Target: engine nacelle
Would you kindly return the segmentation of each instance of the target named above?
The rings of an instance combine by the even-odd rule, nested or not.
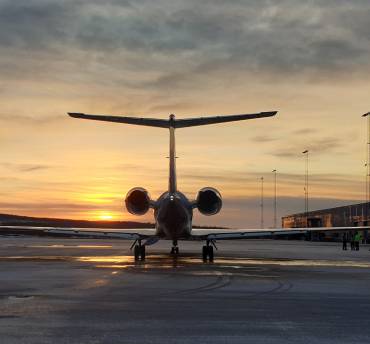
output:
[[[215,189],[210,187],[207,187],[203,188],[199,191],[197,196],[196,203],[198,210],[204,215],[208,215],[208,216],[217,214],[220,211],[222,207],[222,199],[221,194]]]
[[[126,197],[125,199],[125,203],[126,207],[129,212],[130,213],[136,215],[142,215],[146,213],[149,209],[150,205],[150,197],[148,191],[143,188],[139,187],[135,187],[128,192]]]

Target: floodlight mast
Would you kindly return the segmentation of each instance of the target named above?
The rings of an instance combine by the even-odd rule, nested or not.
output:
[[[305,222],[306,222],[305,226],[308,227],[308,220],[309,202],[309,176],[308,172],[309,166],[309,150],[306,149],[301,153],[306,155],[305,166],[305,185],[304,189],[305,195]]]
[[[365,194],[366,194],[365,208],[365,212],[364,216],[365,216],[364,222],[369,220],[368,219],[369,212],[370,192],[370,112],[365,113],[361,116],[367,118],[367,144],[366,161],[365,165],[366,169]]]

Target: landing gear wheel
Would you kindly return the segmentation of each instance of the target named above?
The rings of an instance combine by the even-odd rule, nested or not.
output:
[[[140,258],[140,247],[139,245],[135,245],[134,250],[134,257],[135,261],[138,261]]]
[[[213,262],[214,260],[214,253],[213,246],[208,246],[208,254],[209,262]]]
[[[139,261],[140,260],[144,261],[145,259],[146,254],[145,251],[145,245],[140,245],[138,244],[134,246],[134,257],[135,261]]]
[[[213,262],[214,260],[214,253],[213,246],[205,245],[202,249],[202,254],[203,262],[208,262],[206,261]]]
[[[202,254],[203,262],[207,262],[208,254],[208,246],[203,246],[202,250]]]
[[[145,244],[144,246],[143,244],[140,248],[140,252],[141,260],[144,261],[146,256]]]
[[[177,240],[173,240],[172,244],[174,245],[172,246],[170,254],[173,255],[178,255],[179,253],[179,249],[177,245],[178,244]]]
[[[179,248],[177,247],[172,247],[171,250],[170,254],[173,255],[178,255],[179,253]]]

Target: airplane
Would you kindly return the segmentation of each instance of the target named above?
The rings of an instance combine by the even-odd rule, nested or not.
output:
[[[204,187],[199,191],[195,200],[189,200],[177,187],[175,137],[175,130],[189,127],[271,117],[276,116],[277,110],[259,113],[176,119],[174,114],[169,115],[169,119],[145,118],[104,115],[98,115],[79,113],[67,113],[71,118],[110,122],[169,129],[169,171],[168,190],[161,194],[157,200],[153,200],[146,189],[139,187],[135,187],[128,191],[125,200],[127,211],[135,215],[145,215],[150,209],[154,209],[155,229],[154,233],[142,232],[138,230],[125,232],[104,230],[83,230],[76,228],[45,228],[20,226],[24,229],[40,229],[47,233],[61,235],[71,235],[81,237],[108,238],[116,239],[133,240],[134,256],[135,261],[144,261],[146,257],[146,247],[154,244],[159,240],[172,240],[171,254],[175,255],[179,254],[178,240],[196,240],[206,242],[202,249],[202,257],[204,262],[213,262],[215,244],[217,240],[249,239],[265,237],[269,238],[313,232],[334,231],[363,230],[370,229],[368,226],[356,227],[333,227],[274,229],[216,230],[196,234],[192,228],[193,210],[197,209],[203,215],[210,216],[219,213],[222,207],[222,198],[219,191],[211,187]],[[12,226],[0,226],[0,228],[9,228]]]

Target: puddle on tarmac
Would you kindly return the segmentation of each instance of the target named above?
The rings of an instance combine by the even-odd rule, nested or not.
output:
[[[58,244],[54,244],[52,245],[36,245],[22,246],[25,248],[66,248],[86,249],[109,249],[113,247],[112,245],[68,245]]]
[[[327,267],[340,267],[363,268],[370,268],[370,262],[363,261],[341,260],[327,260],[295,259],[248,258],[226,257],[216,257],[214,263],[203,263],[199,256],[193,257],[189,256],[175,257],[168,255],[148,255],[145,261],[139,261],[135,262],[132,256],[123,255],[121,256],[114,255],[110,256],[79,256],[75,257],[71,256],[45,256],[10,256],[0,257],[0,261],[66,261],[87,263],[91,263],[96,267],[100,268],[123,269],[135,268],[148,269],[168,269],[194,266],[201,267],[203,266],[208,267],[213,266],[219,268],[246,269],[252,269],[256,270],[257,267],[261,268],[264,266],[282,266]]]
[[[230,264],[235,268],[239,267],[243,267],[246,265],[268,265],[291,266],[321,267],[349,267],[366,268],[370,268],[370,262],[364,262],[344,260],[343,261],[327,260],[296,259],[281,259],[261,258],[257,259],[251,258],[228,258],[220,257],[217,261],[218,264]]]
[[[8,296],[6,299],[7,302],[10,303],[18,303],[33,300],[34,298],[34,296],[28,295],[19,295],[15,296]]]
[[[204,264],[198,257],[175,257],[162,255],[156,256],[147,256],[146,262],[135,262],[132,256],[102,256],[80,257],[76,258],[77,261],[95,263],[98,268],[109,268],[126,269],[134,266],[146,269],[155,268],[168,268],[192,266],[214,266],[220,268],[247,269],[251,269],[259,272],[263,266],[273,265],[284,266],[326,267],[345,267],[366,268],[370,268],[370,262],[351,261],[347,260],[343,261],[327,260],[289,259],[269,259],[239,258],[217,257],[214,263],[208,263]]]

